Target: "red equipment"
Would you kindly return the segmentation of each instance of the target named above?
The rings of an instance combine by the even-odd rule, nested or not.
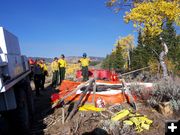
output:
[[[30,65],[34,65],[35,63],[35,62],[32,58],[28,58],[30,59],[28,60]]]
[[[99,70],[89,70],[89,77],[94,77],[101,80],[108,79],[108,80],[112,80],[111,77],[112,76],[112,72],[108,70],[105,70],[101,69]],[[80,79],[82,77],[82,73],[81,70],[78,70],[76,73],[76,78]]]

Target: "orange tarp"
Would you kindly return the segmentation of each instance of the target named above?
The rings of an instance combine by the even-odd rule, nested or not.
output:
[[[111,104],[122,103],[129,99],[127,95],[123,95],[125,94],[121,93],[121,90],[118,90],[114,93],[106,94],[102,92],[99,92],[95,94],[95,103],[99,97],[100,98],[104,100],[105,104]],[[67,80],[64,80],[59,88],[60,92],[59,93],[59,99],[61,98],[72,91],[76,88],[78,88],[76,87],[82,83],[80,82],[75,82]],[[65,99],[65,101],[77,101],[79,98],[81,94],[78,94],[74,93],[73,95],[68,97],[68,98]],[[91,93],[87,93],[87,94],[83,100],[86,102],[92,102],[93,94],[93,92],[89,92]],[[100,81],[96,81],[99,82],[105,83],[109,83],[111,82]],[[114,82],[112,83],[110,84],[118,84]],[[120,83],[121,82],[117,83],[120,84]]]

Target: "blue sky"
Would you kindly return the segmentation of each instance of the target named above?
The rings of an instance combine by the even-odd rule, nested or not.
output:
[[[50,57],[59,56],[63,53],[67,56],[81,56],[84,51],[90,56],[100,56],[105,57],[107,53],[110,53],[116,40],[119,36],[123,37],[131,34],[137,36],[137,34],[132,26],[123,22],[123,12],[115,14],[109,9],[105,5],[105,0],[1,0],[0,7],[0,26],[2,26],[17,36],[19,39],[20,44],[22,53],[28,56],[37,56]]]

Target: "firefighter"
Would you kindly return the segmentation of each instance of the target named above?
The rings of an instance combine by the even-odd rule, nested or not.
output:
[[[44,59],[42,59],[40,65],[43,70],[42,75],[42,81],[41,86],[41,90],[44,90],[45,79],[47,75],[48,77],[48,71],[46,70],[48,70]]]
[[[33,70],[34,76],[34,81],[36,93],[36,96],[40,96],[40,90],[42,82],[42,78],[43,68],[42,70],[40,60],[37,59],[36,61],[33,69],[34,71]]]
[[[58,60],[59,66],[59,71],[60,81],[60,85],[62,82],[65,78],[65,73],[67,62],[66,62],[64,54],[62,54],[60,59]]]
[[[33,70],[35,63],[35,61],[31,58],[29,58],[28,62],[30,66],[31,72],[29,76],[30,80],[31,80],[35,79],[33,78],[34,74],[33,76],[34,73],[32,72],[35,70]]]
[[[59,76],[58,78],[59,74],[59,70],[58,59],[59,58],[55,57],[53,62],[51,64],[51,68],[53,73],[52,82],[52,87],[55,88],[56,88],[58,84],[58,80]]]
[[[82,71],[83,81],[87,81],[89,79],[88,68],[90,61],[90,60],[91,59],[87,58],[87,54],[85,53],[83,53],[83,58],[82,58],[77,62],[81,63],[82,69]]]

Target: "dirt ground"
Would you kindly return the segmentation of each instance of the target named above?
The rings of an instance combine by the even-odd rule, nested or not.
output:
[[[122,126],[121,124],[117,126],[116,124],[114,125],[109,118],[105,118],[104,115],[107,116],[111,116],[105,112],[101,112],[103,113],[95,112],[86,112],[78,111],[75,115],[71,120],[67,121],[63,124],[62,117],[62,108],[57,108],[53,110],[49,111],[51,107],[51,103],[50,98],[53,93],[57,93],[58,91],[54,89],[50,86],[50,82],[46,84],[46,87],[44,91],[41,91],[41,96],[37,98],[34,94],[35,112],[34,122],[32,125],[31,134],[34,135],[92,135],[107,135],[111,134],[113,135],[124,134],[130,134],[151,135],[164,135],[165,133],[165,121],[169,119],[176,119],[178,118],[174,116],[170,116],[166,117],[161,114],[154,109],[147,105],[143,102],[137,102],[137,106],[138,108],[137,112],[143,115],[146,115],[149,119],[153,120],[153,122],[149,130],[144,130],[143,132],[139,133],[135,132],[133,127],[131,127],[127,128]],[[130,106],[126,103],[125,103],[121,105],[120,104],[118,110],[116,107],[116,112],[121,109],[124,108],[129,108]],[[71,107],[67,106],[64,110],[66,116],[69,108]]]

